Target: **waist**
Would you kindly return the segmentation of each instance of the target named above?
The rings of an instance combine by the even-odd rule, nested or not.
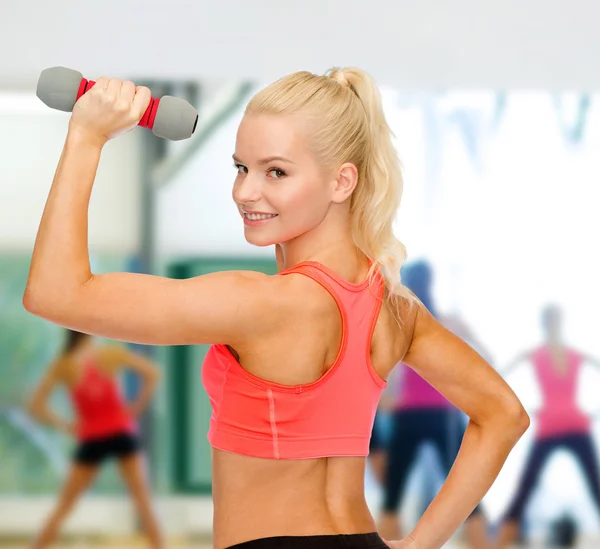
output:
[[[323,535],[311,536],[280,536],[256,539],[229,547],[226,549],[274,549],[284,547],[287,549],[305,549],[308,547],[317,547],[320,549],[386,549],[389,547],[375,531],[371,533]]]
[[[583,412],[572,408],[570,409],[559,410],[550,407],[539,410],[536,415],[537,425],[536,433],[539,438],[555,435],[569,433],[586,433],[591,427],[591,419]]]
[[[134,432],[137,428],[136,423],[133,417],[124,411],[120,411],[109,415],[86,417],[80,417],[77,423],[77,435],[80,440],[88,440],[105,437],[122,432]]]
[[[376,528],[365,499],[364,490],[365,459],[356,457],[282,461],[247,457],[213,450],[213,474],[214,530],[215,547],[227,547],[252,540],[280,536],[312,536],[374,532]]]

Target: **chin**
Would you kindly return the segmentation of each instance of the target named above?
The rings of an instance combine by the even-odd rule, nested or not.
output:
[[[260,235],[250,235],[246,233],[245,236],[246,241],[250,244],[257,247],[265,247],[274,245],[278,243],[279,241],[272,238],[267,235],[262,236]]]

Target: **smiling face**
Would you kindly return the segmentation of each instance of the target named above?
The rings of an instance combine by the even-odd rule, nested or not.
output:
[[[319,226],[325,218],[330,207],[335,189],[335,177],[319,165],[315,157],[308,147],[308,119],[299,114],[289,115],[251,114],[245,116],[238,129],[234,159],[237,172],[232,195],[244,222],[245,239],[250,243],[260,247],[288,241],[304,234]]]

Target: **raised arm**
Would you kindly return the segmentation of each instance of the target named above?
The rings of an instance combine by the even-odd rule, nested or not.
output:
[[[278,308],[286,305],[278,297],[277,278],[251,272],[230,272],[210,274],[187,280],[176,280],[154,276],[126,273],[116,273],[96,275],[91,272],[88,248],[88,208],[92,189],[102,149],[108,138],[135,126],[145,110],[151,95],[146,88],[135,88],[134,84],[101,78],[76,104],[70,123],[67,137],[38,230],[23,302],[28,311],[62,326],[116,340],[163,345],[218,343],[236,344],[276,328]]]
[[[33,418],[42,423],[53,427],[66,433],[73,434],[73,427],[72,423],[57,415],[51,410],[48,404],[49,399],[52,393],[60,382],[59,375],[61,365],[60,360],[52,364],[45,373],[40,382],[31,395],[26,406],[28,412]]]
[[[457,459],[442,488],[408,538],[420,549],[439,549],[464,521],[490,488],[501,469],[510,451],[528,427],[529,419],[517,397],[500,376],[476,351],[433,318],[424,308],[419,306],[412,343],[403,361],[446,397],[470,418]]]
[[[582,357],[583,361],[587,363],[593,367],[600,370],[600,360],[590,355],[584,354],[582,354]]]

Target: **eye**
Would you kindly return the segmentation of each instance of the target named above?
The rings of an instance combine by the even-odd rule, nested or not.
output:
[[[247,167],[241,164],[233,164],[234,168],[240,173],[247,174]]]
[[[269,177],[276,179],[282,178],[286,175],[284,171],[283,171],[279,169],[273,168],[269,170],[268,171]]]

